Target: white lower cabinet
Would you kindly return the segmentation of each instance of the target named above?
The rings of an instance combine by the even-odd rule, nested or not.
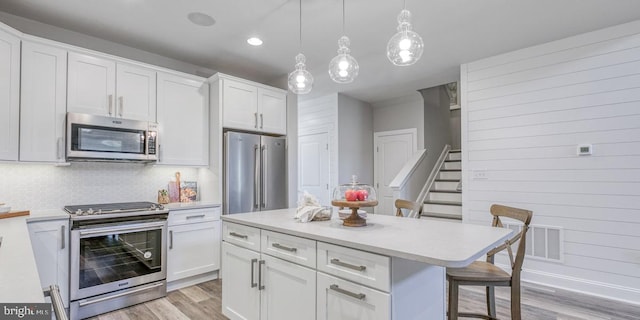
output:
[[[316,270],[286,261],[231,244],[223,241],[222,250],[222,292],[222,310],[223,314],[233,320],[239,319],[254,320],[282,320],[315,319],[316,289]]]
[[[69,220],[52,220],[48,221],[29,222],[28,226],[30,238],[32,245],[41,284],[43,288],[48,287],[53,284],[57,284],[59,288],[65,307],[69,307],[69,253]]]
[[[215,208],[193,209],[170,211],[168,222],[167,257],[167,279],[168,285],[171,290],[204,281],[209,280],[206,276],[220,269],[220,238],[221,234],[220,207]],[[200,279],[198,277],[205,277]]]
[[[391,319],[391,294],[376,290],[319,272],[317,274],[317,320],[349,319],[356,320],[386,320]]]

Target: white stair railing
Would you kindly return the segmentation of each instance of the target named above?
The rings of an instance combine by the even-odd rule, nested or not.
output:
[[[415,152],[408,160],[389,185],[393,192],[393,202],[397,199],[414,199],[418,196],[426,178],[429,168],[427,167],[426,160],[427,151],[423,149]],[[409,215],[414,214],[412,211]]]

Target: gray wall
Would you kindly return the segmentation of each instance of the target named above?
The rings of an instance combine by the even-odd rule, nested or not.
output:
[[[338,162],[338,180],[340,184],[349,182],[354,174],[358,176],[358,181],[362,183],[373,184],[373,114],[371,106],[367,103],[338,93],[338,135],[339,139],[338,148],[339,161]]]
[[[436,163],[438,158],[446,144],[450,144],[451,139],[450,112],[450,102],[444,86],[435,87],[419,90],[423,97],[424,101],[424,146],[427,151],[427,167],[432,168]]]
[[[451,140],[451,148],[454,150],[461,149],[461,111],[462,110],[459,109],[450,111],[450,118]]]
[[[424,104],[423,99],[419,92],[415,92],[402,97],[378,102],[372,104],[373,110],[373,132],[379,132],[415,128],[416,128],[418,136],[417,139],[417,150],[424,149]]]

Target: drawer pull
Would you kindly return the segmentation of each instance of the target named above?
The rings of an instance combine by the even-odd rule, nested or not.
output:
[[[330,285],[330,289],[345,295],[352,297],[356,299],[363,300],[366,298],[366,295],[362,293],[354,293],[350,291],[341,288],[337,285],[335,284],[331,284],[333,285]]]
[[[278,243],[273,243],[272,246],[276,248],[291,252],[297,252],[297,248],[293,247],[288,247],[281,245]]]
[[[366,266],[361,266],[363,265],[358,266],[350,264],[343,262],[338,259],[332,259],[331,258],[330,263],[333,264],[351,269],[358,271],[362,271],[366,270]]]
[[[235,237],[243,239],[248,239],[248,236],[246,235],[241,234],[234,232],[230,232],[229,235]]]
[[[258,263],[258,290],[264,290],[265,288],[264,284],[263,286],[262,266],[265,265],[265,260],[260,260]]]
[[[204,218],[206,216],[203,214],[199,215],[195,215],[189,216],[186,217],[187,220],[194,219]]]

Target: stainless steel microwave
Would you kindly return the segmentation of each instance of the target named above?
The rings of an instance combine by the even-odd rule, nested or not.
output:
[[[66,156],[68,161],[129,161],[154,162],[158,160],[158,124],[153,122],[74,113],[67,113],[66,130],[67,140]]]

